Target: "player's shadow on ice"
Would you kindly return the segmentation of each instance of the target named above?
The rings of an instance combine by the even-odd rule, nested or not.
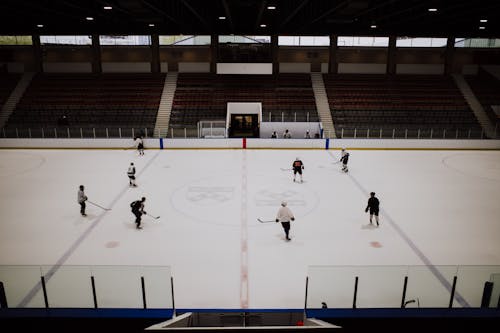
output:
[[[277,238],[284,243],[288,243],[292,244],[292,243],[296,245],[303,245],[303,242],[297,241],[293,235],[290,235],[291,240],[289,241],[287,241],[284,234],[275,234],[276,239]]]
[[[377,229],[379,228],[375,225],[377,224],[371,224],[367,223],[369,224],[363,224],[361,227],[361,229],[366,230],[370,230]]]

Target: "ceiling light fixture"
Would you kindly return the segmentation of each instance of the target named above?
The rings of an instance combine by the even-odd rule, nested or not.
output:
[[[487,28],[483,26],[480,26],[479,28],[480,30],[484,30]]]
[[[42,24],[37,24],[37,27],[40,28],[44,27],[44,25]]]
[[[436,12],[439,10],[436,8],[429,8],[428,11],[431,12]]]
[[[152,23],[151,24],[150,22],[149,27],[154,27],[156,25]]]
[[[111,6],[104,6],[103,9],[106,10],[112,10],[113,7]]]
[[[227,18],[224,16],[219,16],[219,20],[224,20]]]
[[[270,5],[266,8],[269,10],[275,10],[276,8],[276,6],[272,5]]]
[[[373,24],[369,27],[371,27],[373,29],[377,28],[377,25]]]
[[[489,21],[486,19],[480,19],[481,24],[482,23],[485,23]]]
[[[265,24],[260,24],[260,27],[264,28],[268,26]]]
[[[86,20],[91,21],[95,20],[94,19],[93,17],[86,17]]]

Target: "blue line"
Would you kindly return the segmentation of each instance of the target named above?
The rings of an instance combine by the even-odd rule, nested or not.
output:
[[[450,283],[436,267],[431,262],[425,255],[409,237],[405,233],[397,224],[388,214],[384,209],[380,209],[381,214],[391,225],[396,231],[405,241],[409,246],[415,253],[424,263],[428,268],[434,275],[443,286],[451,293],[452,287]],[[350,174],[348,174],[349,177],[358,188],[368,197],[370,193]],[[454,298],[459,302],[461,306],[466,307],[470,307],[467,301],[457,292],[455,292]],[[329,150],[328,152],[333,159],[334,157]]]
[[[59,269],[64,263],[75,251],[78,247],[87,237],[91,232],[99,223],[108,211],[104,211],[83,233],[65,252],[51,269],[44,275],[46,284],[50,279]],[[18,305],[17,307],[25,307],[35,296],[41,289],[41,282],[39,281],[28,293]],[[126,193],[129,188],[127,184],[120,192],[111,203],[109,207],[113,207],[120,198]],[[156,159],[160,152],[158,151],[146,164],[146,166],[137,174],[140,175],[150,166],[152,162]]]

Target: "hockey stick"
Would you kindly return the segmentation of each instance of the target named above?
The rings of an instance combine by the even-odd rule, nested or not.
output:
[[[151,215],[148,213],[145,214],[155,219],[159,219],[161,217],[159,216],[155,216]]]
[[[257,218],[257,220],[261,223],[268,223],[275,222],[275,220],[262,220],[261,218]]]
[[[293,169],[291,168],[281,168],[280,167],[281,171],[290,171]]]
[[[87,200],[87,202],[102,209],[108,211],[112,209],[110,208],[106,208],[99,205],[91,201]]]

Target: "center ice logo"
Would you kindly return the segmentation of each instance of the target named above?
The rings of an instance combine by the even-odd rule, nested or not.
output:
[[[257,206],[269,206],[278,207],[282,201],[287,201],[289,205],[294,206],[306,206],[307,202],[300,193],[294,190],[286,189],[279,191],[264,189],[257,192],[255,196],[255,202]]]
[[[227,201],[232,199],[234,195],[234,187],[224,186],[191,186],[187,189],[186,196],[187,200],[193,203],[202,204],[200,205],[206,204],[223,203]]]

